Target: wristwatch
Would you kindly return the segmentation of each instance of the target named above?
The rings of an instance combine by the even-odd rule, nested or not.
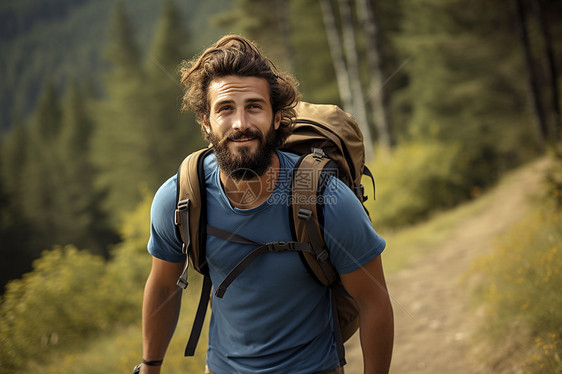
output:
[[[163,360],[146,361],[145,359],[142,359],[142,362],[136,366],[135,367],[133,371],[133,374],[138,374],[140,373],[140,369],[142,364],[150,366],[158,366],[162,365]]]

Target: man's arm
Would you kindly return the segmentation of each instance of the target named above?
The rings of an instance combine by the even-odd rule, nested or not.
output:
[[[389,370],[392,353],[394,334],[394,324],[392,307],[386,285],[380,255],[364,266],[348,274],[342,274],[341,277],[344,287],[359,304],[360,318],[360,336],[363,355],[365,374],[386,374]]]
[[[167,348],[175,329],[179,314],[181,303],[181,290],[176,283],[183,269],[184,263],[172,263],[153,257],[152,268],[145,287],[144,294],[142,314],[143,338],[143,358],[148,361],[159,360],[163,359]],[[160,371],[160,366],[151,367],[142,364],[141,373],[146,374],[158,374]]]

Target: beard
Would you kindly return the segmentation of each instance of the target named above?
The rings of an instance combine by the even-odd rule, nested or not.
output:
[[[231,130],[224,134],[223,139],[218,139],[212,131],[209,135],[209,139],[214,148],[217,162],[222,172],[223,172],[231,178],[238,181],[249,180],[263,175],[272,163],[272,156],[276,149],[276,133],[272,122],[269,130],[264,136],[259,130],[253,129],[248,129],[242,132],[234,130]],[[232,152],[228,147],[229,142],[245,138],[250,138],[258,140],[258,147],[253,153],[249,147],[238,147],[236,152]]]

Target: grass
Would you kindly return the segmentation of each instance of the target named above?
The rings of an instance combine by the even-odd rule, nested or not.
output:
[[[479,337],[483,338],[490,347],[508,347],[500,357],[486,354],[486,361],[492,366],[510,369],[514,367],[525,373],[562,373],[562,295],[559,290],[562,285],[562,214],[549,208],[542,208],[530,214],[522,221],[515,225],[498,240],[492,253],[477,259],[468,275],[477,277],[477,286],[473,294],[474,306],[480,310],[481,318]],[[511,368],[505,368],[507,362]]]

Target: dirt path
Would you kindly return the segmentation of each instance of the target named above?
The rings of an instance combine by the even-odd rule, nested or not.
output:
[[[538,189],[540,170],[544,170],[545,162],[540,161],[526,167],[509,176],[507,181],[491,192],[490,203],[487,208],[461,222],[451,231],[451,235],[446,239],[430,254],[417,260],[414,265],[387,276],[387,282],[393,302],[395,317],[395,344],[391,370],[391,374],[436,374],[488,373],[478,362],[469,338],[473,332],[474,324],[468,308],[468,292],[459,280],[470,266],[475,256],[489,252],[494,238],[508,229],[512,224],[521,219],[529,203],[527,196]],[[361,353],[358,338],[354,337],[348,344],[346,374],[362,373]]]

